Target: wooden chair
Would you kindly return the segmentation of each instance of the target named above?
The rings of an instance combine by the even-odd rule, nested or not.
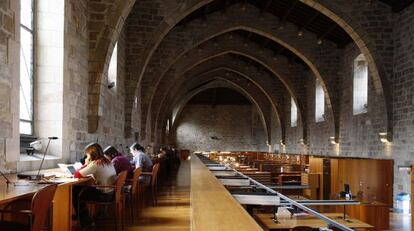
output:
[[[24,230],[39,231],[44,230],[49,213],[49,210],[52,206],[52,202],[57,186],[58,185],[54,184],[41,189],[35,193],[31,201],[31,206],[30,210],[17,210],[17,211],[9,209],[15,203],[22,200],[18,200],[7,204],[4,208],[4,210],[0,210],[1,216],[0,226],[0,230],[17,230],[21,231]],[[29,219],[29,224],[22,224],[4,221],[4,214],[20,214],[27,215]]]
[[[125,183],[127,185],[125,186],[130,186],[129,188],[125,187],[124,190],[126,200],[128,198],[131,203],[130,202],[130,207],[131,217],[132,223],[136,223],[134,218],[138,217],[139,213],[140,205],[139,207],[140,201],[140,192],[139,177],[140,177],[142,173],[142,169],[140,168],[136,168],[133,173],[133,177],[131,179],[127,179]],[[137,216],[135,216],[135,211],[137,211]]]
[[[126,171],[122,171],[122,172],[118,174],[118,177],[116,182],[115,185],[88,185],[87,187],[106,188],[113,188],[115,191],[114,199],[111,201],[106,202],[96,201],[90,201],[88,200],[82,201],[87,204],[107,206],[111,206],[111,205],[115,207],[115,220],[116,230],[123,230],[124,226],[123,219],[123,198],[122,193],[123,195],[123,190],[122,190],[125,183],[128,172]],[[79,193],[80,198],[82,194],[86,188]]]
[[[292,227],[291,231],[312,231],[315,230],[311,227],[307,226],[297,226],[293,228]]]
[[[160,163],[157,163],[153,165],[152,172],[143,172],[142,175],[146,175],[151,176],[151,179],[149,185],[147,185],[147,187],[151,187],[151,191],[153,206],[155,206],[157,201],[156,196],[157,194],[158,172],[160,165]]]

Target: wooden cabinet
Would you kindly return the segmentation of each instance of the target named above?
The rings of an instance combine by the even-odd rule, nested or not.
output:
[[[359,220],[367,223],[375,227],[375,230],[388,230],[390,227],[390,216],[389,207],[386,203],[374,202],[372,203],[361,203],[360,205],[350,206],[346,206],[347,215],[355,218]],[[340,208],[338,212],[341,210]]]

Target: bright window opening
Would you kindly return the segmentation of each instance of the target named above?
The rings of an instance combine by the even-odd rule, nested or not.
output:
[[[317,122],[321,122],[325,120],[325,96],[323,88],[321,82],[318,80],[316,80],[315,89],[315,121]]]
[[[293,98],[291,98],[291,127],[296,127],[297,125],[297,106]]]
[[[355,115],[359,114],[366,113],[368,108],[367,103],[368,105],[368,64],[363,54],[360,54],[354,61],[354,68],[353,91],[353,114]]]
[[[20,95],[20,134],[33,135],[33,115],[34,95],[33,91],[34,71],[34,10],[34,5],[33,0],[21,0],[20,25]]]
[[[116,86],[117,80],[117,43],[116,43],[113,50],[109,65],[108,70],[108,84],[114,87]]]

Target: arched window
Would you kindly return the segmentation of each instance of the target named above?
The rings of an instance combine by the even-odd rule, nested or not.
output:
[[[33,126],[34,118],[33,120],[34,92],[34,35],[35,31],[34,20],[35,15],[34,8],[34,4],[33,0],[21,0],[20,19],[20,133],[26,135],[33,135]]]
[[[52,136],[63,137],[63,126],[64,74],[64,56],[65,0],[20,0],[20,103],[20,132],[21,136],[20,143],[22,151],[33,141],[40,137],[45,137]],[[49,154],[56,155],[62,155],[61,139],[52,143]]]
[[[115,89],[117,81],[117,43],[116,43],[113,50],[109,65],[108,70],[108,85],[112,86],[113,88],[114,89]]]
[[[353,114],[355,115],[359,114],[366,113],[368,108],[367,106],[368,102],[368,64],[363,54],[360,54],[354,61],[354,66],[353,89]]]
[[[170,121],[168,118],[166,126],[166,133],[168,136],[169,132],[170,126]]]
[[[324,115],[325,117],[325,96],[323,88],[321,82],[318,80],[316,80],[315,85],[315,121],[317,122],[321,122],[325,120]]]
[[[297,107],[295,102],[292,96],[291,101],[291,127],[296,127],[297,125]]]

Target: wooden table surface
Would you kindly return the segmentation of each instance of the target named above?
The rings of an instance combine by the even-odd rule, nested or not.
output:
[[[290,218],[290,216],[278,216],[279,223],[276,223],[272,220],[274,216],[273,214],[257,214],[256,216],[257,220],[261,223],[266,230],[289,229],[293,228],[297,226],[308,226],[314,228],[326,227],[328,225],[324,221],[313,216],[297,217]],[[343,215],[340,213],[324,213],[324,215],[350,228],[354,228],[359,229],[357,228],[369,229],[374,227],[356,219],[347,217],[350,222],[348,222],[340,218]]]
[[[71,217],[72,213],[72,186],[79,184],[87,184],[91,182],[92,178],[84,178],[78,179],[63,177],[58,177],[49,181],[52,183],[56,183],[58,184],[53,201],[52,230],[55,231],[70,231],[72,228],[72,221]],[[7,176],[11,182],[7,187],[5,179],[1,178],[0,181],[0,206],[4,205],[12,201],[24,198],[31,198],[39,190],[47,186],[49,184],[39,184],[36,182],[32,182],[25,180],[17,180],[17,174],[8,174]],[[58,168],[54,169],[49,169],[41,171],[42,174],[49,175],[54,175],[61,176],[65,174]],[[26,172],[29,174],[36,174],[37,170],[33,172]]]
[[[263,230],[245,210],[231,195],[220,182],[199,159],[196,155],[192,154],[191,159],[191,188],[192,230],[197,231],[213,231],[217,230],[224,231],[232,231],[236,230],[241,231],[248,231]]]

